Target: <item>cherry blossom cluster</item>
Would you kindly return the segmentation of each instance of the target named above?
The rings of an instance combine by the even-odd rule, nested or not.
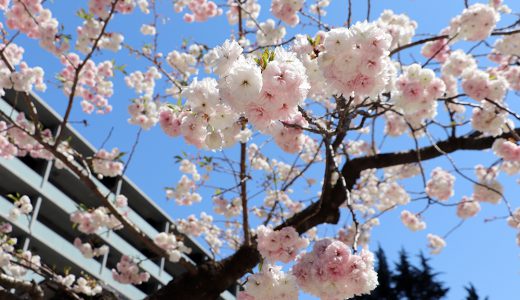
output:
[[[401,185],[394,181],[389,181],[387,182],[382,182],[379,186],[380,193],[379,198],[380,201],[377,206],[376,206],[378,210],[383,211],[397,205],[407,205],[410,201],[410,196],[406,191]]]
[[[450,52],[446,59],[445,59],[441,69],[441,77],[444,82],[446,86],[446,97],[455,97],[458,93],[458,89],[459,87],[457,79],[463,74],[465,70],[477,68],[476,60],[470,55],[459,49],[454,51]],[[464,106],[449,102],[448,106],[453,112],[462,113],[466,110]]]
[[[29,270],[38,270],[41,266],[41,261],[39,255],[34,255],[29,251],[23,251],[15,249],[15,245],[17,244],[17,239],[9,236],[12,230],[12,226],[8,223],[2,223],[0,227],[0,268],[2,268],[4,275],[18,279],[23,278]]]
[[[344,147],[349,155],[354,156],[365,154],[370,154],[372,151],[371,145],[366,141],[364,140],[348,140],[344,143]]]
[[[99,114],[105,114],[112,111],[112,106],[108,103],[108,99],[113,95],[113,83],[108,79],[113,76],[113,65],[111,61],[105,61],[97,65],[90,59],[83,63],[77,54],[70,52],[67,56],[62,56],[61,62],[65,66],[58,75],[58,79],[61,81],[63,91],[68,97],[74,92],[74,95],[82,98],[81,106],[84,112],[90,114],[95,110]],[[85,64],[78,75],[77,69],[80,64]]]
[[[183,242],[177,239],[174,234],[170,233],[160,232],[154,239],[155,244],[167,252],[168,258],[171,262],[178,262],[181,258],[183,253],[190,253],[191,249],[185,246]]]
[[[197,45],[192,45],[188,48],[192,51],[186,52],[180,52],[176,50],[172,51],[167,55],[166,60],[169,66],[170,66],[182,74],[182,75],[187,76],[194,75],[198,73],[198,69],[196,68],[197,58],[199,55],[200,50],[198,49]]]
[[[391,35],[392,39],[390,49],[394,49],[400,46],[405,45],[410,43],[412,38],[415,34],[415,30],[417,27],[417,22],[411,20],[407,15],[403,14],[396,14],[390,10],[384,10],[376,21],[377,25]]]
[[[69,288],[76,293],[83,294],[87,296],[94,296],[102,292],[102,287],[94,280],[90,278],[80,277],[76,279],[76,277],[74,274],[70,274],[64,277],[58,274],[54,279],[55,281],[63,285],[64,287]]]
[[[473,199],[477,201],[483,202],[487,202],[493,204],[498,204],[502,198],[503,186],[496,178],[498,175],[498,167],[487,168],[481,165],[475,166],[475,171],[478,181],[474,184],[473,195]]]
[[[143,24],[140,29],[140,32],[144,35],[149,35],[153,36],[156,35],[156,30],[155,26],[146,24]]]
[[[273,207],[277,205],[283,205],[284,208],[287,208],[287,210],[284,209],[283,213],[279,216],[272,216],[272,221],[281,221],[281,218],[287,218],[302,210],[304,208],[302,203],[292,200],[289,195],[293,191],[289,189],[290,190],[285,191],[268,189],[266,193],[263,204],[264,207],[267,208]],[[265,209],[257,212],[258,217],[267,217],[268,214],[265,213]]]
[[[453,175],[439,167],[433,169],[430,176],[432,177],[428,180],[427,185],[425,191],[429,197],[437,198],[440,201],[445,201],[454,195],[454,186],[455,178]]]
[[[93,248],[91,244],[87,242],[88,243],[83,243],[81,239],[79,238],[75,238],[73,242],[73,245],[81,252],[84,257],[89,259],[107,254],[109,250],[108,246],[104,245],[100,247],[96,248]]]
[[[0,121],[0,157],[2,157],[10,159],[16,156],[22,157],[28,155],[34,158],[39,158],[49,160],[53,158],[53,156],[50,152],[46,150],[44,146],[37,142],[32,136],[36,131],[34,124],[25,118],[25,113],[19,113],[16,117],[15,124],[10,126],[5,121]],[[45,129],[40,132],[42,140],[48,143],[52,144],[53,140],[51,130]]]
[[[121,194],[115,197],[115,199],[114,203],[116,207],[120,209],[125,208],[128,206],[128,201],[127,197]]]
[[[15,200],[12,208],[9,213],[9,219],[12,220],[16,220],[21,214],[25,215],[29,215],[33,210],[33,207],[30,199],[27,195],[23,195],[18,199]]]
[[[135,91],[140,97],[132,100],[132,104],[129,105],[128,110],[131,116],[128,121],[131,124],[137,125],[147,130],[156,124],[159,120],[159,110],[161,105],[157,102],[153,100],[153,95],[155,87],[155,81],[163,77],[156,67],[149,67],[146,72],[136,71],[125,77],[125,82],[128,87],[134,89]]]
[[[300,249],[307,247],[309,243],[307,239],[298,237],[300,236],[293,227],[285,227],[279,230],[274,230],[263,225],[257,228],[257,234],[258,250],[262,256],[267,262],[272,263],[279,261],[287,263],[295,259]]]
[[[391,167],[387,168],[384,169],[385,178],[393,179],[394,180],[410,178],[418,175],[421,173],[421,169],[418,163],[411,163],[409,164],[404,164]]]
[[[458,50],[452,51],[449,55],[445,62],[443,63],[441,72],[444,76],[448,76],[459,77],[463,74],[465,70],[473,70],[477,68],[477,64],[476,61],[472,55],[466,53],[459,49]]]
[[[497,136],[503,133],[505,125],[508,121],[507,115],[508,116],[507,112],[501,109],[497,109],[496,105],[489,102],[485,102],[479,107],[474,108],[472,113],[471,122],[472,127],[476,130],[492,136]]]
[[[189,179],[187,175],[182,175],[180,180],[175,188],[166,188],[166,197],[169,199],[174,199],[178,205],[190,205],[200,202],[202,198],[199,193],[195,192],[196,188],[196,181]]]
[[[24,49],[14,43],[11,43],[6,46],[5,44],[0,44],[0,48],[2,49],[4,56],[2,60],[0,60],[0,95],[4,95],[4,89],[13,89],[22,92],[32,92],[33,87],[37,90],[42,92],[46,90],[46,85],[44,82],[44,71],[42,68],[38,67],[31,68],[23,59]]]
[[[369,293],[378,285],[377,274],[374,270],[374,261],[373,254],[367,250],[363,250],[358,254],[353,254],[348,246],[338,240],[328,239],[323,239],[318,241],[314,244],[312,252],[301,255],[298,259],[292,270],[292,274],[296,277],[297,284],[302,290],[323,299],[332,300],[346,299]]]
[[[520,208],[517,208],[507,220],[507,224],[511,227],[515,229],[520,229]],[[520,246],[520,230],[517,234],[517,236],[516,241],[518,246]]]
[[[296,284],[296,280],[294,276],[288,273],[283,272],[281,267],[267,264],[268,265],[263,266],[261,272],[248,276],[247,281],[244,287],[244,291],[239,292],[237,299],[240,300],[298,300],[298,288]]]
[[[520,161],[504,161],[499,165],[500,171],[502,171],[508,175],[512,176],[517,174],[520,173]]]
[[[10,142],[8,133],[9,131],[9,127],[6,122],[2,121],[0,121],[0,157],[5,158],[12,158],[17,155],[18,151],[17,147],[13,144]]]
[[[173,137],[180,135],[184,136],[187,143],[192,144],[199,148],[205,148],[219,150],[224,147],[228,147],[236,143],[241,137],[241,133],[248,131],[248,129],[242,130],[240,125],[236,122],[236,116],[227,105],[210,106],[211,103],[206,101],[214,99],[215,95],[202,90],[204,88],[215,87],[216,83],[213,79],[206,79],[201,81],[195,81],[185,90],[188,100],[183,110],[175,106],[164,106],[159,116],[159,120],[161,127],[166,134]],[[210,112],[212,115],[207,115],[205,111]]]
[[[319,66],[318,60],[314,58],[316,55],[314,49],[323,51],[323,42],[325,38],[325,32],[321,31],[318,31],[313,39],[312,40],[312,45],[308,36],[298,34],[295,36],[295,40],[291,48],[295,52],[297,53],[298,57],[302,62],[306,68],[306,72],[310,86],[308,96],[317,101],[322,102],[331,109],[335,107],[335,103],[328,100],[334,92],[331,86],[325,78]]]
[[[115,6],[115,11],[123,14],[127,14],[133,12],[133,11],[137,5],[143,13],[147,13],[148,5],[148,0],[126,0],[124,1],[118,1]],[[89,5],[89,12],[103,19],[107,18],[110,12],[113,2],[110,0],[89,0],[88,7]]]
[[[258,46],[265,46],[278,44],[282,42],[282,40],[286,33],[286,28],[280,25],[277,29],[274,19],[267,19],[266,21],[259,24],[259,28],[256,34],[256,38]]]
[[[495,140],[493,144],[492,149],[497,156],[507,161],[520,161],[520,146],[513,142],[512,141],[501,138]]]
[[[195,237],[198,237],[204,234],[204,239],[215,253],[219,253],[220,249],[223,244],[223,240],[221,238],[222,230],[218,227],[213,224],[213,217],[209,215],[204,212],[200,213],[200,219],[197,219],[194,215],[190,215],[187,219],[183,219],[177,220],[176,229],[182,233],[191,235]]]
[[[247,11],[249,13],[242,13],[242,18],[245,22],[247,28],[255,28],[256,24],[255,23],[260,13],[261,7],[257,0],[249,0],[240,4],[243,11]],[[239,15],[239,4],[235,0],[226,0],[229,7],[228,11],[226,12],[226,16],[230,25],[237,24],[239,19],[238,15]]]
[[[206,21],[211,18],[222,14],[223,12],[221,8],[219,8],[215,2],[206,0],[175,0],[174,3],[174,8],[177,13],[179,13],[183,11],[186,6],[191,13],[185,13],[183,18],[185,22],[202,22]]]
[[[511,9],[506,5],[503,2],[503,0],[489,0],[489,5],[493,7],[496,10],[501,13],[507,14],[511,13]]]
[[[137,71],[133,72],[125,77],[125,82],[128,87],[134,89],[137,94],[143,94],[146,96],[151,97],[153,94],[155,86],[155,80],[161,78],[162,76],[156,67],[149,67],[146,72]]]
[[[519,34],[510,34],[512,35],[508,35],[504,36],[496,41],[494,45],[494,50],[502,55],[507,56],[519,56],[520,54],[520,42],[518,39]]]
[[[368,169],[361,172],[358,182],[357,188],[352,190],[351,195],[352,200],[356,205],[356,209],[364,212],[368,210],[369,212],[372,210],[371,206],[375,205],[381,194],[378,187],[380,182],[375,169]],[[387,203],[383,203],[383,207],[388,205]]]
[[[471,41],[476,41],[483,40],[490,36],[492,32],[495,28],[497,23],[500,19],[500,15],[493,6],[480,3],[476,3],[463,10],[462,15],[457,16],[451,20],[449,30],[450,36],[459,39]]]
[[[60,39],[58,30],[59,24],[57,20],[52,17],[52,13],[49,9],[45,9],[42,5],[43,0],[15,0],[5,13],[6,24],[10,29],[17,30],[27,35],[28,37],[39,40],[41,47],[53,53],[58,54],[68,50],[69,46],[66,39]],[[1,8],[5,10],[8,5],[3,5]]]
[[[490,74],[484,71],[472,68],[465,70],[462,75],[462,80],[461,84],[464,91],[468,96],[478,101],[489,100],[497,102],[502,102],[508,88],[508,83],[506,79],[500,75]]]
[[[350,193],[353,200],[355,209],[369,215],[374,213],[376,209],[380,211],[384,211],[400,205],[405,205],[410,202],[410,197],[406,191],[397,181],[401,177],[394,175],[391,171],[387,171],[385,177],[388,177],[383,181],[379,180],[375,169],[369,169],[362,172],[356,188]],[[405,169],[404,172],[398,174],[405,176],[411,173],[409,169],[414,169],[412,168]]]
[[[433,254],[439,254],[443,249],[446,245],[446,244],[445,240],[441,237],[433,234],[428,234],[427,236],[428,242],[428,246],[431,250],[430,253]]]
[[[286,121],[292,124],[304,122],[296,107],[306,98],[309,87],[303,64],[297,59],[294,53],[285,51],[281,48],[276,48],[273,54],[274,58],[268,62],[263,71],[256,63],[241,56],[235,57],[243,51],[234,49],[239,47],[235,41],[230,50],[222,49],[223,55],[229,50],[236,59],[232,61],[223,57],[217,59],[216,69],[222,73],[218,84],[220,95],[229,106],[236,112],[245,112],[249,121],[259,129],[269,131],[277,139],[283,135],[290,135],[291,131],[279,122],[272,122],[276,120]]]
[[[352,224],[346,227],[341,228],[338,232],[338,236],[337,239],[347,245],[354,245],[355,239],[357,235],[357,245],[367,249],[370,242],[371,230],[376,226],[380,225],[379,218],[372,218],[363,223],[356,231],[356,226]]]
[[[507,80],[507,81],[509,85],[509,88],[516,91],[520,91],[520,67],[518,66],[506,66],[508,67],[504,67],[503,71],[499,73]]]
[[[12,277],[18,278],[22,278],[28,274],[29,270],[38,270],[41,266],[41,256],[35,255],[29,251],[24,251],[15,255],[18,261],[18,264],[11,263],[8,267],[8,271]]]
[[[325,78],[338,92],[346,96],[354,95],[358,97],[371,96],[375,96],[382,92],[389,79],[389,62],[388,55],[392,40],[392,37],[373,23],[362,22],[364,23],[357,23],[349,29],[343,28],[336,28],[326,33],[324,44],[324,51],[319,54],[318,60],[319,66],[322,71]]]
[[[277,48],[267,61],[267,57],[262,58],[263,68],[252,60],[241,55],[243,50],[237,42],[229,40],[211,52],[212,59],[208,62],[220,77],[218,81],[211,78],[200,80],[194,79],[182,93],[186,100],[186,104],[182,110],[166,106],[160,114],[161,127],[171,136],[182,134],[188,143],[211,149],[217,149],[232,145],[237,142],[247,142],[252,133],[248,128],[241,128],[238,114],[245,114],[249,122],[258,129],[272,135],[279,146],[287,152],[294,152],[301,150],[303,141],[302,128],[308,125],[296,108],[305,99],[309,87],[305,73],[305,68],[293,53]]]
[[[309,11],[314,14],[321,16],[326,16],[327,13],[325,9],[330,5],[330,0],[319,0],[309,6]]]
[[[297,14],[299,10],[303,7],[304,0],[272,0],[270,10],[273,15],[274,16],[284,22],[293,27],[296,26],[300,22],[299,17]]]
[[[456,213],[459,218],[463,219],[467,219],[475,216],[480,210],[480,205],[478,201],[476,201],[469,197],[464,196],[461,200],[457,206],[457,210]]]
[[[102,29],[105,23],[92,17],[89,17],[83,22],[82,26],[78,26],[77,31],[77,38],[75,48],[83,54],[87,54],[92,51],[94,41],[99,38],[97,45],[100,49],[105,49],[117,52],[121,49],[121,45],[124,40],[124,36],[122,34],[113,32],[114,33],[110,33],[104,32],[102,36],[100,37],[102,33]]]
[[[421,220],[419,216],[410,212],[406,210],[405,210],[401,212],[401,220],[406,227],[413,231],[418,231],[423,230],[427,227],[425,222]]]
[[[520,229],[520,208],[516,208],[511,217],[510,215],[507,220],[508,225],[513,228],[516,229]]]
[[[396,86],[396,92],[394,97],[396,106],[400,108],[411,122],[413,124],[420,123],[424,119],[436,117],[436,99],[442,96],[445,90],[445,83],[440,79],[435,77],[435,73],[429,69],[423,69],[419,64],[413,64],[404,68],[403,74],[397,79]]]
[[[241,199],[238,197],[233,198],[232,200],[228,201],[224,198],[221,196],[215,196],[217,197],[213,197],[214,209],[213,207],[214,212],[218,214],[223,215],[228,219],[239,215],[242,213],[242,206]]]
[[[112,276],[114,280],[120,283],[125,284],[133,284],[138,285],[148,281],[151,275],[147,272],[140,272],[139,268],[132,258],[126,255],[123,255],[120,260],[116,265],[116,269],[112,269]]]
[[[84,210],[86,211],[79,210],[71,214],[70,217],[71,222],[75,225],[80,232],[87,234],[93,234],[99,229],[103,227],[113,230],[117,230],[122,228],[122,224],[114,215],[109,213],[108,209],[105,207],[99,207],[92,210]]]
[[[220,103],[218,84],[216,80],[211,78],[206,78],[199,81],[195,79],[181,94],[186,98],[186,104],[191,110],[191,112],[185,112],[185,116],[182,118],[181,131],[187,142],[193,144],[198,147],[202,147],[204,145],[210,149],[220,149],[236,141],[235,137],[239,134],[240,130],[236,122],[237,117],[227,105]],[[205,116],[209,116],[209,120],[205,120]]]
[[[201,178],[200,174],[199,174],[197,169],[196,164],[191,161],[187,159],[183,159],[180,163],[179,170],[183,173],[191,175],[194,181],[199,181]]]
[[[450,40],[447,38],[440,38],[436,40],[428,42],[423,46],[421,50],[421,54],[425,57],[429,59],[433,59],[441,63],[445,62],[449,56],[450,50],[449,44]],[[440,32],[440,35],[447,35],[449,32],[449,28],[446,28]]]
[[[103,149],[98,150],[92,159],[92,166],[93,170],[100,178],[107,177],[114,177],[122,175],[124,167],[123,163],[119,160],[122,154],[118,148],[114,148],[109,152]]]
[[[396,137],[401,135],[405,133],[409,128],[407,121],[402,114],[397,113],[393,111],[388,111],[384,114],[385,122],[386,120],[385,125],[384,131],[387,135]]]
[[[7,233],[11,233],[12,228],[9,224],[9,227],[5,226],[3,222],[2,226],[3,232],[2,230],[2,235],[0,235],[0,267],[4,268],[10,266],[14,251],[15,251],[14,246],[17,242],[17,238],[12,238],[7,235]]]

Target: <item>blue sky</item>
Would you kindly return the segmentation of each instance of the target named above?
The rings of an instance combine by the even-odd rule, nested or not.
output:
[[[448,238],[446,247],[440,255],[434,256],[431,262],[436,271],[441,272],[440,279],[450,287],[449,299],[463,299],[465,294],[463,287],[472,281],[482,295],[488,295],[492,299],[512,299],[520,293],[520,262],[519,258],[520,250],[515,243],[515,232],[506,225],[504,221],[484,222],[486,218],[506,215],[505,205],[494,206],[483,204],[482,210],[477,217],[469,220]],[[179,207],[165,199],[163,187],[175,185],[180,176],[174,157],[184,151],[191,154],[199,152],[194,147],[186,146],[181,138],[170,139],[157,127],[143,133],[138,147],[127,173],[132,180],[174,218],[181,218],[193,213],[198,215],[201,210],[212,211],[211,202],[206,192],[203,203],[190,207]],[[421,251],[426,252],[426,234],[430,232],[443,235],[459,222],[453,208],[433,207],[424,215],[429,227],[424,231],[414,233],[404,228],[399,219],[400,208],[390,212],[381,217],[381,225],[373,230],[371,246],[373,250],[379,244],[384,248],[390,261],[395,261],[399,250],[404,248],[413,255]],[[127,124],[128,115],[126,108],[134,94],[124,84],[120,73],[115,80],[115,94],[110,100],[115,110],[108,116],[86,115],[82,113],[78,102],[73,111],[71,121],[88,120],[89,126],[85,127],[78,124],[76,128],[95,146],[99,147],[113,126],[114,130],[106,148],[117,146],[124,151],[129,151],[134,141],[138,128]],[[213,46],[221,43],[236,29],[228,25],[224,15],[204,23],[185,24],[182,20],[182,15],[173,13],[170,1],[160,1],[159,8],[169,19],[158,27],[160,50],[166,53],[178,48],[183,38]],[[414,0],[372,0],[372,19],[377,18],[383,9],[391,9],[398,13],[405,13],[419,24],[417,32],[435,34],[448,25],[451,18],[463,10],[463,0],[440,0],[436,1]],[[125,32],[125,41],[136,46],[151,42],[150,38],[139,34],[140,23],[152,22],[152,16],[137,13],[130,16],[118,15],[108,31]],[[27,48],[25,58],[31,66],[40,65],[46,70],[46,79],[55,83],[54,76],[61,68],[58,59],[43,51],[33,52],[37,49],[35,41],[20,36],[16,41]],[[65,32],[72,33],[81,22],[74,12],[86,5],[86,1],[54,0],[45,5],[54,7],[53,12],[61,23],[65,24]],[[488,153],[471,152],[467,153],[457,153],[452,156],[461,168],[471,168],[476,162],[486,164],[493,162],[493,156]],[[340,26],[347,18],[347,1],[332,1],[326,19],[329,24]],[[65,111],[66,97],[50,82],[48,91],[40,95],[61,114]],[[143,59],[136,59],[123,51],[115,57],[117,65],[127,64],[126,71],[144,70],[147,65]],[[499,177],[504,184],[507,198],[514,208],[520,205],[515,196],[518,186],[514,179],[503,174]],[[472,185],[457,177],[455,195],[450,201],[456,202],[464,195],[471,195]],[[386,150],[406,150],[413,146],[412,142],[401,139],[389,139],[386,143]],[[362,19],[366,16],[366,2],[354,0],[353,15],[354,21]],[[425,164],[428,173],[436,165],[452,170],[447,159],[441,158]],[[420,191],[422,187],[421,181],[411,180],[405,185],[408,191]],[[268,1],[258,1],[263,5],[260,20],[268,19]],[[94,55],[95,62],[114,58],[112,53]],[[406,209],[413,211],[420,211],[425,204],[420,202],[411,204]],[[338,226],[324,226],[320,233],[332,235]],[[286,157],[273,145],[269,150],[274,158]],[[520,12],[520,0],[506,3],[516,12]],[[319,181],[321,173],[319,167],[310,171]],[[510,95],[508,99],[514,109],[518,96]],[[225,152],[231,157],[237,153],[236,148]],[[417,59],[422,59],[415,48],[411,52]],[[513,17],[507,17],[502,24],[509,24]],[[339,225],[349,221],[344,215]],[[230,186],[231,182],[223,181],[221,185]],[[304,192],[294,196],[308,197]],[[288,29],[289,35],[296,32],[292,29]],[[378,136],[382,130],[382,124],[379,125]],[[315,299],[304,295],[301,299]],[[470,169],[467,174],[474,175]]]

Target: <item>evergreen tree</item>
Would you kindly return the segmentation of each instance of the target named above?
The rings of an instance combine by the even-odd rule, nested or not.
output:
[[[436,280],[436,278],[439,273],[434,272],[429,264],[429,260],[421,253],[419,254],[420,264],[420,269],[414,267],[416,273],[416,281],[414,285],[414,299],[418,299],[431,300],[441,299],[446,296],[449,289],[444,287],[442,282]]]
[[[428,260],[422,253],[419,256],[420,262],[419,267],[413,266],[410,262],[407,253],[402,249],[399,254],[399,261],[396,263],[393,272],[389,267],[384,251],[379,247],[375,254],[377,259],[376,269],[378,273],[379,286],[369,295],[365,295],[353,298],[357,300],[400,300],[404,299],[409,300],[436,300],[445,298],[449,289],[444,287],[443,283],[437,280],[438,273],[433,272]]]
[[[398,300],[397,296],[396,291],[393,285],[392,278],[392,272],[389,267],[386,256],[382,248],[379,246],[376,252],[377,264],[377,269],[379,285],[375,292],[375,296],[379,299]]]
[[[395,282],[395,288],[398,295],[398,299],[415,299],[415,287],[417,276],[417,269],[410,264],[407,253],[402,249],[399,253],[399,260],[395,269],[396,273],[393,277],[393,281]]]
[[[353,299],[360,300],[372,300],[379,299],[394,300],[398,300],[396,290],[394,287],[393,278],[393,274],[389,267],[386,256],[382,248],[379,246],[375,254],[377,262],[376,266],[376,270],[378,274],[378,280],[379,284],[377,288],[369,295],[365,295],[356,297]]]
[[[476,289],[472,283],[470,283],[469,286],[464,287],[468,294],[466,298],[466,300],[479,300],[481,299],[478,294]],[[490,297],[485,297],[484,300],[488,300],[489,298]]]

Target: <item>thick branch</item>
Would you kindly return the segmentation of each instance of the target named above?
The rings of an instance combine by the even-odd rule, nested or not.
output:
[[[375,168],[377,169],[418,162],[418,156],[423,161],[439,157],[443,155],[437,148],[441,149],[445,153],[452,153],[459,150],[481,150],[490,148],[496,139],[502,137],[507,138],[513,134],[507,133],[497,137],[482,137],[480,133],[476,132],[460,137],[446,139],[433,146],[424,147],[417,150],[411,150],[400,152],[385,153],[353,159],[344,165],[341,172],[345,179],[346,189],[339,180],[331,192],[324,194],[320,201],[312,204],[302,211],[296,214],[278,227],[293,226],[300,234],[319,224],[328,223],[336,224],[339,220],[340,213],[339,209],[346,199],[346,191],[352,189],[363,170]],[[217,299],[219,294],[239,279],[260,262],[260,256],[255,247],[254,240],[251,246],[244,245],[234,254],[219,262],[210,261],[200,265],[195,274],[186,274],[178,277],[162,289],[148,298],[153,300],[170,299],[173,294],[181,299]],[[520,127],[514,130],[520,134]]]
[[[43,299],[44,295],[43,291],[39,285],[35,281],[31,282],[14,278],[10,276],[4,274],[0,274],[0,286],[7,290],[11,289],[15,289],[18,291],[24,292],[31,296],[31,299]],[[14,294],[13,297],[14,299]]]

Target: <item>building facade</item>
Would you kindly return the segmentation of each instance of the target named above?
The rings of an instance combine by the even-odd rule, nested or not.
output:
[[[25,250],[30,250],[41,256],[43,262],[59,271],[70,268],[71,272],[77,274],[83,271],[103,282],[122,299],[142,299],[174,278],[185,271],[180,264],[172,263],[163,258],[153,258],[151,253],[136,239],[125,230],[99,232],[95,236],[98,242],[108,245],[110,249],[106,255],[93,259],[86,259],[72,243],[79,232],[73,229],[69,216],[82,203],[89,207],[98,207],[100,203],[89,189],[67,168],[59,169],[55,167],[52,161],[47,161],[26,157],[10,159],[0,158],[0,221],[6,221],[13,204],[6,196],[10,194],[19,193],[30,197],[34,208],[32,214],[27,218],[19,217],[13,224],[13,236],[18,239],[19,246]],[[150,237],[154,237],[160,232],[167,230],[174,221],[163,211],[134,184],[127,177],[118,180],[111,178],[100,180],[94,179],[99,190],[113,199],[119,193],[128,197],[128,217]],[[150,280],[140,285],[121,284],[113,280],[111,271],[116,265],[122,254],[142,259],[140,267],[151,275]],[[63,119],[36,95],[29,95],[37,110],[39,120],[44,127],[56,131]],[[16,92],[6,90],[6,94],[0,101],[0,110],[14,118],[20,112],[27,112],[25,102],[19,100]],[[69,137],[71,146],[85,157],[92,156],[97,150],[69,125],[62,136]],[[184,258],[195,265],[210,258],[210,254],[192,238],[186,236],[184,242],[193,251]],[[221,299],[227,300],[235,299],[236,286],[221,294]],[[33,275],[35,280],[43,280],[37,275]]]

